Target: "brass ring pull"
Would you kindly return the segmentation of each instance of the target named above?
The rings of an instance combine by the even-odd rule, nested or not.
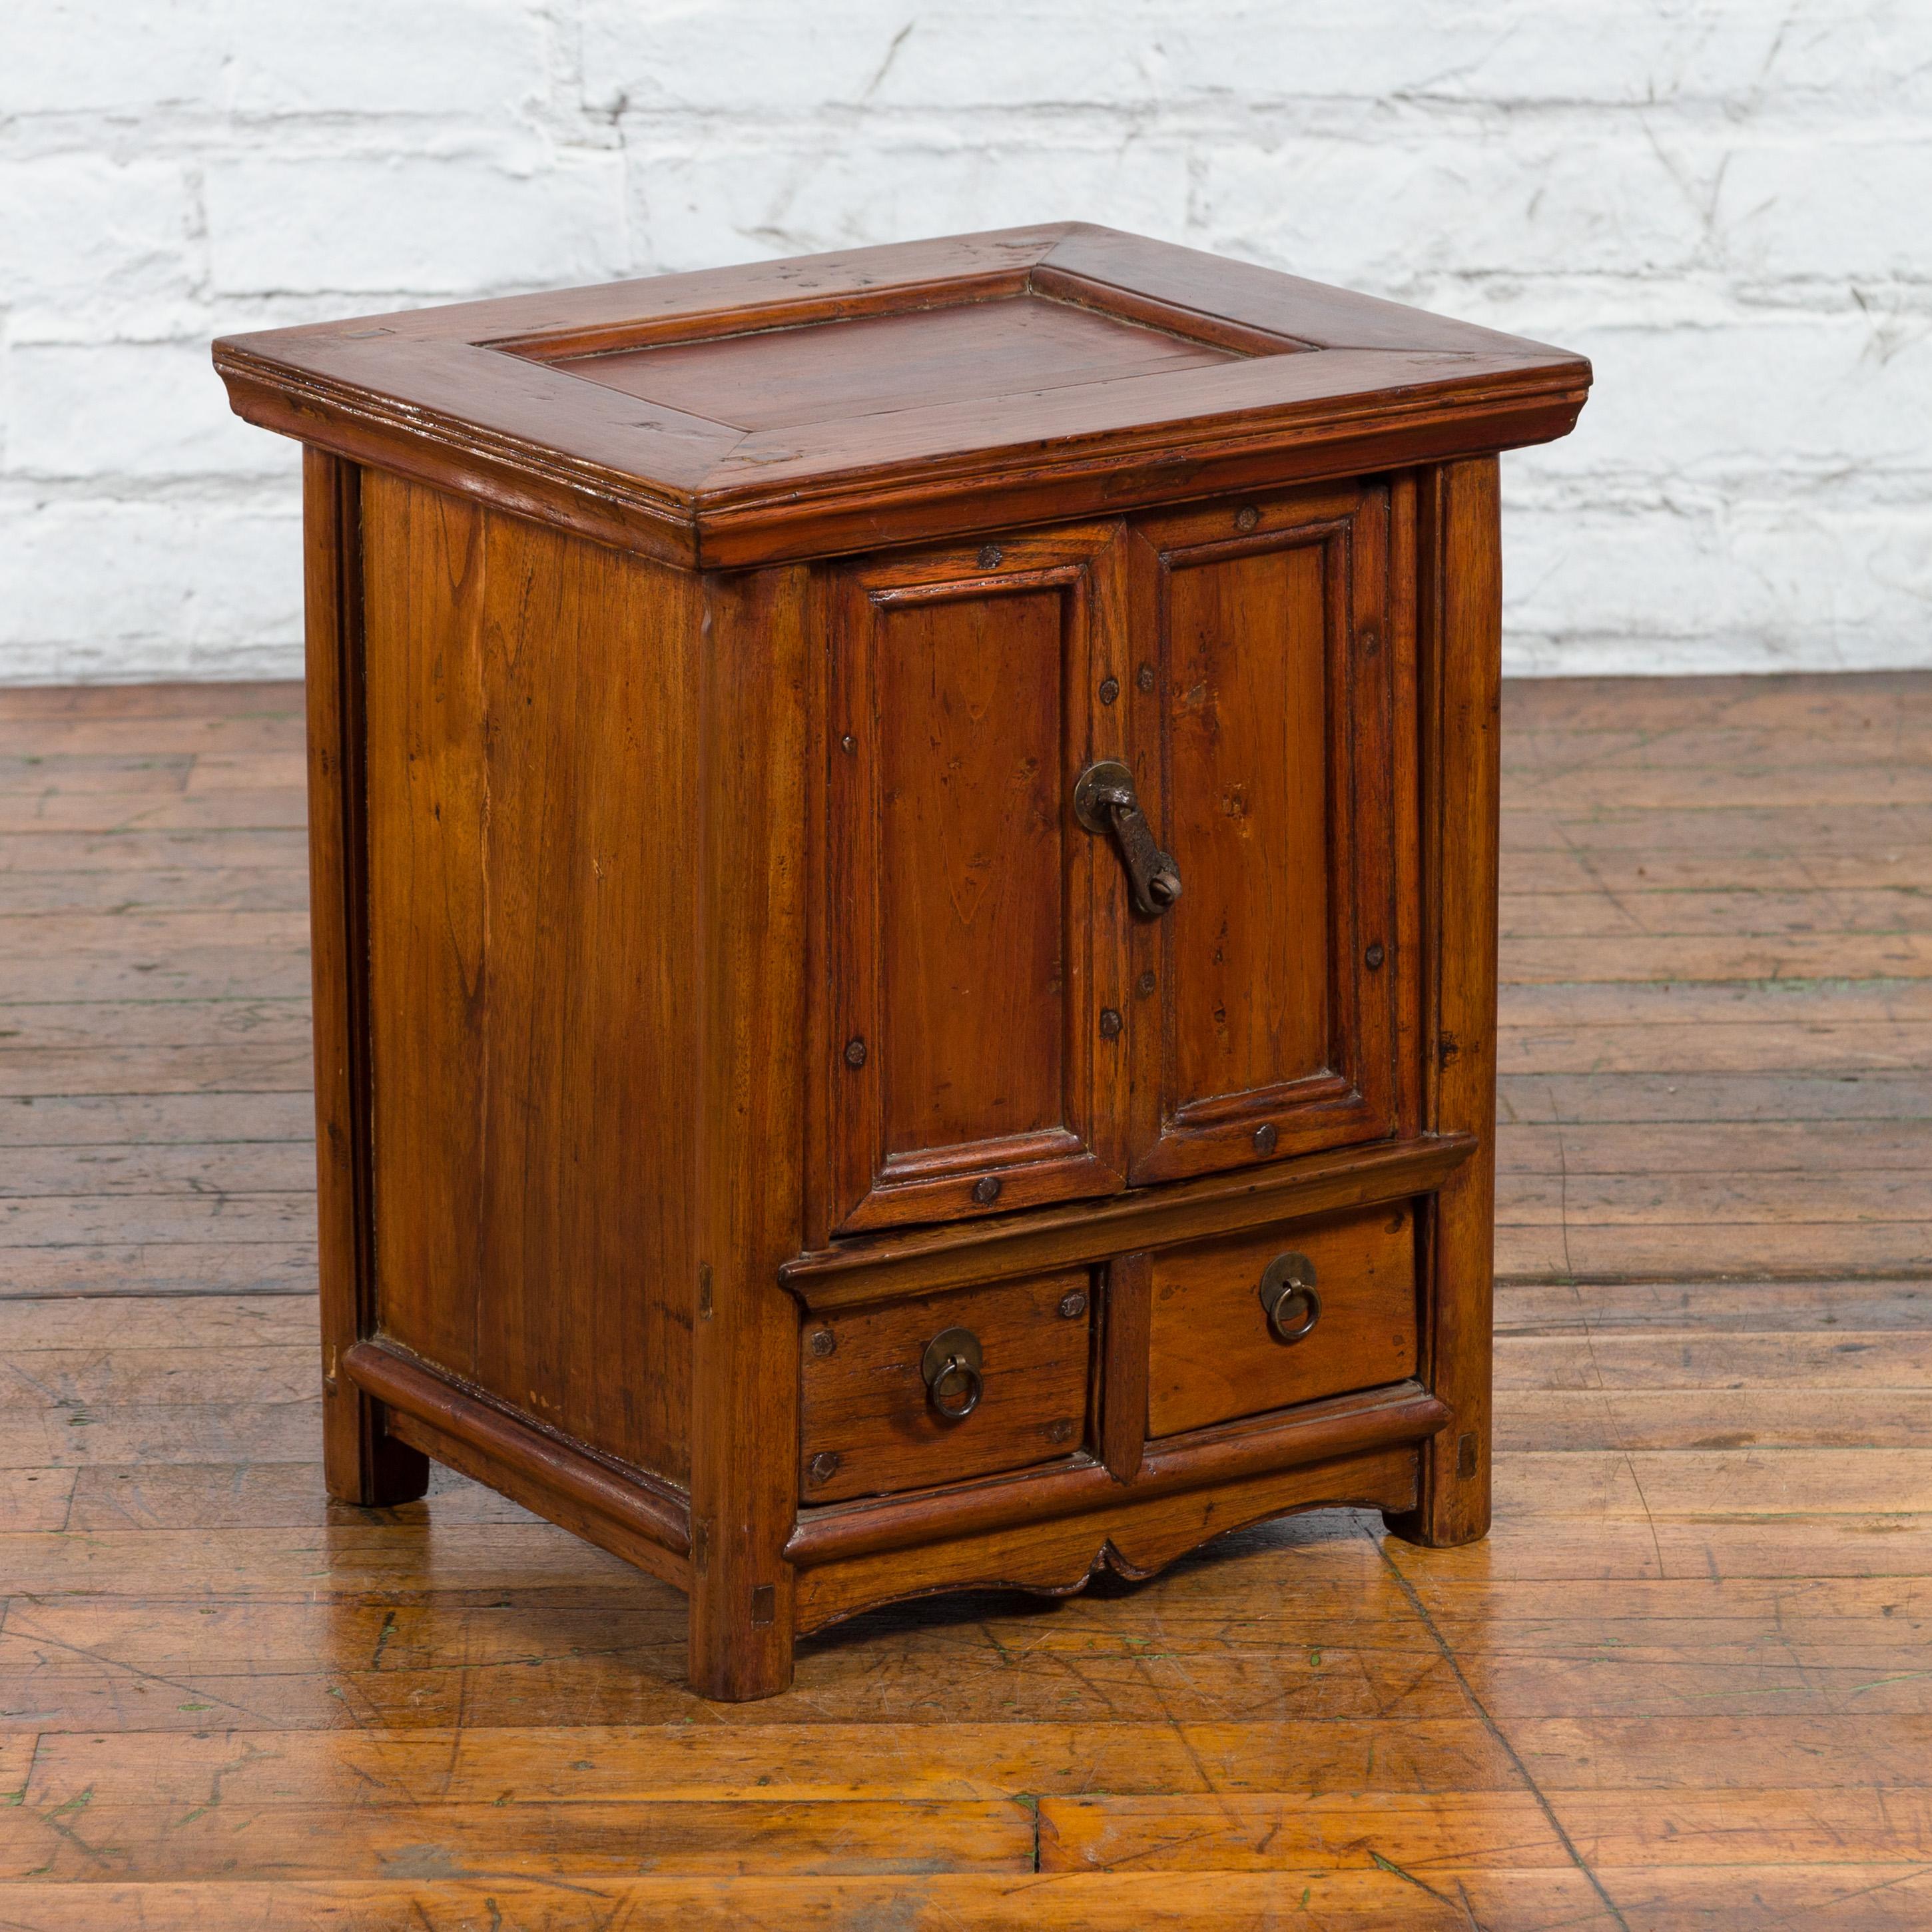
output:
[[[928,1343],[922,1355],[922,1371],[932,1407],[940,1417],[949,1421],[962,1420],[977,1408],[983,1391],[982,1353],[979,1339],[968,1329],[954,1328],[946,1330]]]
[[[1174,857],[1157,846],[1135,792],[1132,772],[1125,764],[1108,759],[1090,766],[1077,782],[1073,802],[1076,820],[1090,832],[1111,834],[1128,875],[1132,898],[1137,911],[1150,918],[1163,915],[1182,895],[1182,884]]]
[[[1306,1256],[1292,1251],[1276,1256],[1265,1268],[1258,1291],[1270,1332],[1281,1342],[1291,1344],[1305,1338],[1315,1328],[1321,1315],[1321,1302],[1315,1286],[1315,1270]]]

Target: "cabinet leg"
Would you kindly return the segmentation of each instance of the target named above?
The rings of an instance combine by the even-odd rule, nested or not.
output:
[[[1424,587],[1420,616],[1426,781],[1424,874],[1434,906],[1432,1039],[1425,1058],[1426,1123],[1436,1132],[1467,1131],[1478,1149],[1441,1190],[1431,1218],[1427,1385],[1453,1412],[1451,1426],[1421,1446],[1416,1507],[1386,1519],[1393,1534],[1427,1547],[1454,1547],[1480,1539],[1490,1525],[1501,635],[1499,513],[1496,458],[1488,456],[1443,465],[1424,489],[1420,520]]]
[[[704,1697],[718,1702],[748,1702],[778,1694],[790,1688],[794,1672],[789,1576],[783,1584],[734,1590],[726,1579],[694,1576],[690,1603],[688,1672],[692,1688]]]
[[[1481,1540],[1491,1524],[1488,1444],[1481,1432],[1459,1432],[1452,1429],[1424,1444],[1416,1508],[1406,1512],[1384,1512],[1384,1521],[1389,1532],[1406,1541],[1430,1548],[1455,1547]]]
[[[326,1486],[332,1501],[364,1507],[382,1507],[418,1500],[427,1492],[429,1459],[412,1447],[388,1435],[382,1429],[381,1406],[344,1379],[338,1378],[332,1385],[325,1383],[324,1448]]]

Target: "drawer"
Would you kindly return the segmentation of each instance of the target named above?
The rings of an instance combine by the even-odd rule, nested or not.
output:
[[[1418,1367],[1418,1294],[1414,1214],[1406,1203],[1318,1221],[1286,1223],[1253,1234],[1156,1252],[1150,1258],[1148,1434],[1155,1438],[1413,1376]],[[1276,1333],[1261,1293],[1264,1276],[1275,1288],[1296,1277],[1306,1281],[1310,1293],[1293,1297],[1280,1312],[1292,1339]]]
[[[812,1504],[940,1485],[1065,1458],[1084,1446],[1088,1418],[1092,1295],[1089,1272],[1083,1269],[806,1318],[801,1342],[801,1497]],[[928,1368],[938,1374],[946,1359],[967,1359],[969,1365],[928,1384]]]

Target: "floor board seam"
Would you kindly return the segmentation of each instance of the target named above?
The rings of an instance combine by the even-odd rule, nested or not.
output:
[[[1574,1867],[1588,1882],[1622,1932],[1633,1932],[1628,1920],[1562,1825],[1550,1800],[1534,1779],[1526,1762],[1473,1688],[1455,1654],[1412,1583],[1388,1553],[1385,1540],[1366,1526],[1363,1531],[1450,1671],[1462,1694],[1498,1748],[1504,1752]]]

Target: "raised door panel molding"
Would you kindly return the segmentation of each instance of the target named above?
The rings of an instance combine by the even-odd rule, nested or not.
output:
[[[1169,912],[1136,931],[1132,1181],[1160,1180],[1378,1138],[1396,1130],[1396,824],[1413,791],[1409,760],[1396,752],[1390,715],[1394,668],[1412,644],[1389,624],[1390,492],[1377,484],[1172,512],[1136,522],[1132,602],[1138,670],[1132,716],[1136,778],[1180,872],[1183,894]]]
[[[838,571],[831,585],[827,864],[823,939],[828,1007],[830,1227],[841,1232],[944,1219],[1106,1193],[1124,1186],[1124,1082],[1117,1024],[1125,971],[1120,870],[1075,818],[1069,804],[1080,776],[1118,718],[1095,694],[1117,671],[1122,629],[1118,527],[1099,525],[922,557],[866,562]]]

